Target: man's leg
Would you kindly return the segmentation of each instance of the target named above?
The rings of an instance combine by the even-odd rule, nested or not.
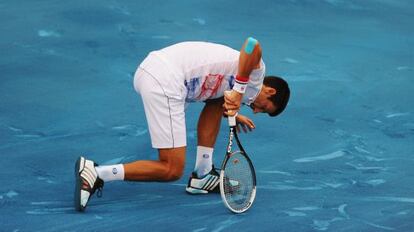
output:
[[[223,99],[219,99],[207,102],[200,115],[198,123],[198,141],[196,162],[193,174],[190,177],[186,190],[189,194],[206,194],[210,192],[218,192],[219,180],[219,175],[213,168],[212,156],[217,136],[219,132],[221,120],[224,111],[222,106],[223,102]]]
[[[160,60],[151,58],[150,67],[142,68],[138,68],[134,78],[134,87],[141,96],[143,101],[144,108],[153,147],[158,149],[159,157],[159,161],[137,161],[123,165],[125,173],[124,179],[134,181],[171,181],[179,179],[182,175],[185,163],[186,139],[185,116],[184,108],[185,102],[185,96],[180,96],[181,89],[177,88],[175,94],[170,95],[167,90],[175,86],[168,87],[162,84],[162,77],[172,75],[169,71],[162,71],[163,65]],[[158,74],[158,78],[151,73]]]
[[[136,161],[131,163],[125,164],[109,165],[100,167],[95,164],[92,160],[88,160],[80,156],[75,165],[75,175],[76,181],[74,202],[75,204],[75,209],[79,211],[84,211],[91,196],[98,190],[98,194],[103,189],[104,182],[116,180],[145,181],[173,181],[179,179],[183,173],[185,162],[185,154],[186,146],[182,147],[167,149],[159,149],[159,161]]]
[[[85,210],[87,203],[96,190],[100,192],[105,182],[117,180],[150,181],[171,181],[179,179],[182,175],[185,161],[186,137],[184,104],[185,106],[185,96],[180,96],[181,89],[177,88],[177,95],[165,90],[167,86],[160,84],[163,83],[149,72],[153,71],[160,76],[170,76],[169,71],[164,72],[160,69],[164,65],[156,59],[152,57],[153,61],[146,65],[148,69],[138,68],[134,78],[134,87],[140,94],[142,98],[146,117],[148,123],[152,146],[159,149],[159,161],[138,161],[127,164],[122,164],[99,166],[92,160],[88,160],[80,156],[75,165],[75,176],[76,180],[75,193],[75,208],[80,211]]]
[[[223,99],[215,99],[217,100],[210,101],[206,103],[200,115],[198,122],[198,126],[197,130],[198,136],[198,141],[196,162],[194,170],[199,178],[207,174],[211,171],[213,162],[212,161],[212,157],[214,146],[220,127],[222,115],[224,110],[222,106],[223,102]]]
[[[171,181],[178,180],[182,176],[185,164],[185,157],[186,147],[181,147],[177,148],[163,149],[158,149],[159,153],[159,161],[151,161],[145,160],[137,161],[130,163],[124,164],[125,180],[134,181]]]
[[[198,145],[203,146],[210,147],[214,147],[217,136],[220,129],[220,125],[224,110],[223,106],[222,106],[224,102],[223,97],[219,99],[215,99],[206,103],[199,117],[197,130],[198,136]]]

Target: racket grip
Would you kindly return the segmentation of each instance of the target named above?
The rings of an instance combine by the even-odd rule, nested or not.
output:
[[[236,120],[237,112],[236,115],[232,116],[228,116],[228,122],[230,127],[236,126]]]
[[[230,127],[235,126],[236,126],[236,117],[238,114],[238,112],[235,112],[237,113],[233,116],[228,116],[228,120],[229,124]],[[231,90],[227,90],[223,92],[225,93],[223,94],[230,95],[232,91]]]

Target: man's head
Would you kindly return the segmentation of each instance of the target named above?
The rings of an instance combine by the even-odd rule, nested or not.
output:
[[[260,112],[267,113],[272,117],[276,116],[282,112],[285,108],[289,100],[290,94],[290,90],[288,85],[286,81],[279,77],[273,76],[266,76],[263,82],[263,86],[259,94],[255,100],[250,106],[255,114]]]

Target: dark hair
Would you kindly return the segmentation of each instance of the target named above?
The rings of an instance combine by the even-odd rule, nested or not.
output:
[[[272,117],[276,116],[282,112],[284,111],[289,100],[290,94],[290,90],[288,85],[286,81],[280,77],[274,76],[266,76],[264,79],[263,84],[267,86],[267,87],[271,87],[275,89],[277,93],[268,98],[270,99],[277,109],[273,112],[268,114]]]

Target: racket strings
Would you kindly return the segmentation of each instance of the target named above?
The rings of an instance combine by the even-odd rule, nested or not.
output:
[[[250,164],[244,155],[239,151],[233,153],[229,159],[226,164],[225,170],[224,181],[223,186],[226,199],[230,207],[236,210],[242,210],[250,205],[254,187],[254,179]]]

